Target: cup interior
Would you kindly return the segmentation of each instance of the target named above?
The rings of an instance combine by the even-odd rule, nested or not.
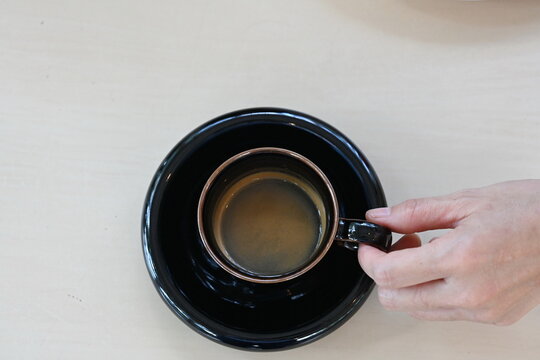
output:
[[[260,148],[246,151],[232,157],[217,168],[207,181],[199,203],[199,229],[206,248],[217,263],[228,272],[242,279],[257,282],[275,282],[288,280],[302,274],[324,254],[331,242],[337,215],[337,207],[332,187],[322,171],[312,162],[300,155],[289,150],[277,148]]]

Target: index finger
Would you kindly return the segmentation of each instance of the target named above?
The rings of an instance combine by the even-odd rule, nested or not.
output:
[[[375,281],[377,285],[388,288],[400,288],[423,283],[430,281],[444,278],[449,275],[449,271],[445,267],[445,261],[443,261],[440,247],[443,239],[439,237],[439,241],[426,244],[420,247],[404,249],[387,253],[368,245],[361,245],[358,254],[358,258],[361,266],[366,273]]]

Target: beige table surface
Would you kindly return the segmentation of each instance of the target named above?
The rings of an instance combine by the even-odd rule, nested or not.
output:
[[[424,322],[384,310],[373,295],[351,320],[327,337],[305,347],[281,353],[260,354],[238,351],[215,344],[190,330],[166,308],[152,286],[141,254],[139,226],[143,198],[154,170],[170,148],[195,126],[220,114],[240,108],[267,105],[289,107],[320,117],[346,133],[367,155],[378,172],[390,203],[518,178],[540,178],[540,1],[521,0],[468,2],[447,0],[166,1],[133,0],[114,1],[0,0],[0,359],[267,359],[540,359],[540,307],[511,327],[498,327],[462,322]]]

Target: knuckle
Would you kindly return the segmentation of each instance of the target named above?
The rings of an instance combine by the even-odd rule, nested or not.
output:
[[[477,260],[479,255],[477,250],[475,246],[469,241],[462,243],[462,245],[458,251],[462,266],[470,266],[476,264],[476,260]]]
[[[417,307],[428,310],[433,308],[433,304],[432,303],[428,297],[426,292],[421,290],[420,288],[417,288],[414,293],[413,298],[413,302]]]
[[[456,266],[456,260],[454,256],[452,256],[452,248],[440,243],[441,242],[433,241],[429,245],[425,247],[426,251],[429,251],[429,256],[432,260],[433,270],[438,271],[442,275],[453,273]]]
[[[377,285],[388,288],[392,288],[395,283],[395,280],[394,275],[392,270],[386,266],[382,265],[378,266],[373,269],[373,278]]]
[[[480,309],[486,304],[487,300],[487,296],[483,293],[479,291],[464,291],[462,295],[457,298],[457,305],[462,308],[467,309],[475,310]]]
[[[475,317],[475,321],[488,324],[497,324],[501,323],[501,325],[504,321],[501,317],[501,315],[497,309],[493,308],[489,308],[478,312]]]
[[[453,272],[457,274],[470,274],[476,272],[482,265],[485,256],[486,256],[484,251],[474,244],[476,242],[469,239],[464,239],[451,250],[448,255],[452,268]]]
[[[379,289],[378,294],[378,298],[381,305],[387,310],[395,310],[397,309],[397,305],[395,299],[395,297],[390,295],[387,291],[380,288]]]
[[[481,190],[476,188],[467,188],[469,189],[464,189],[453,194],[452,194],[451,198],[462,203],[476,203],[482,196]]]
[[[480,211],[487,212],[491,212],[497,209],[494,203],[489,201],[482,201],[479,205],[477,210]]]
[[[467,210],[464,212],[468,213],[482,211],[489,211],[494,210],[495,206],[481,189],[467,189],[459,192],[455,194],[456,205],[462,210]]]
[[[464,200],[462,201],[472,200],[478,198],[478,191],[475,189],[469,188],[471,189],[464,189],[455,193],[451,196],[452,199],[457,200]]]
[[[469,299],[469,307],[473,309],[477,309],[481,308],[485,305],[486,301],[486,296],[480,292],[473,292]]]
[[[451,210],[454,214],[454,217],[463,218],[468,217],[475,208],[477,206],[479,197],[477,189],[467,189],[456,193],[449,197],[452,201],[452,206]]]
[[[406,200],[403,204],[403,207],[408,216],[412,218],[416,216],[422,207],[421,206],[421,200],[419,199],[408,199],[410,200]]]
[[[460,251],[454,247],[439,252],[434,259],[434,263],[437,268],[443,275],[455,277],[460,277],[464,272],[463,263],[464,265],[464,260],[462,255]]]

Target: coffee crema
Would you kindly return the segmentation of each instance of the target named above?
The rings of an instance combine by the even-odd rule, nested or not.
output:
[[[234,181],[218,198],[211,215],[215,243],[224,257],[236,267],[250,274],[260,276],[277,276],[296,271],[310,262],[316,254],[325,235],[327,217],[323,200],[312,184],[297,175],[279,170],[266,169],[252,173]]]

